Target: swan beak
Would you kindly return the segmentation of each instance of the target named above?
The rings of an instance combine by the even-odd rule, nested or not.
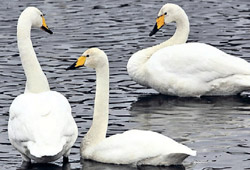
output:
[[[43,15],[42,17],[42,24],[41,29],[51,34],[53,34],[53,33],[48,27],[45,21],[45,19]]]
[[[72,70],[82,66],[84,66],[86,60],[86,56],[82,56],[80,57],[79,57],[77,61],[72,64],[72,65],[65,69],[68,70]]]
[[[164,23],[165,19],[165,17],[164,19],[165,15],[163,15],[159,16],[156,20],[156,23],[153,29],[150,33],[149,36],[151,36],[155,34],[160,28],[164,26],[165,22]]]

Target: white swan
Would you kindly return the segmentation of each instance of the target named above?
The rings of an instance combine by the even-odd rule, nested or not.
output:
[[[217,95],[215,96],[226,95],[234,95],[246,90],[250,90],[250,64],[246,61],[240,58],[229,55],[212,46],[200,43],[186,43],[166,47],[158,45],[162,47],[152,47],[148,49],[140,51],[134,54],[129,61],[128,66],[128,73],[135,81],[143,85],[151,87],[159,92],[163,94],[185,97],[195,97]],[[169,22],[169,18],[171,13],[173,10],[180,14],[181,8],[177,6],[172,6],[172,11],[168,11],[168,3],[161,8],[156,26],[151,33],[152,36],[164,23],[163,20],[165,20],[165,23]],[[180,15],[176,18],[183,17]],[[185,16],[183,20],[187,20]]]
[[[96,48],[89,49],[72,65],[67,69],[73,69],[84,65],[96,69],[96,91],[93,121],[91,127],[83,139],[81,146],[81,157],[85,159],[89,159],[104,163],[123,164],[146,165],[172,165],[181,164],[184,159],[190,155],[195,156],[196,152],[185,146],[176,142],[173,140],[156,132],[139,130],[130,130],[123,133],[111,136],[106,139],[106,133],[108,124],[109,104],[109,69],[108,58],[104,52]]]
[[[56,160],[63,156],[65,161],[67,161],[70,150],[77,138],[78,132],[76,124],[71,114],[71,108],[66,98],[58,92],[50,91],[49,85],[47,79],[42,70],[35,54],[30,37],[31,27],[38,27],[52,34],[52,31],[49,30],[46,24],[42,13],[36,7],[27,7],[21,14],[18,21],[17,30],[17,38],[19,51],[23,68],[27,79],[26,84],[25,92],[15,98],[10,107],[9,112],[10,113],[8,125],[8,133],[11,144],[21,153],[23,161],[30,163],[31,159],[37,162],[48,162]]]
[[[185,12],[182,8],[175,4],[168,3],[162,7],[158,14],[159,17],[157,19],[154,28],[150,34],[150,36],[157,32],[164,24],[167,24],[172,22],[176,22],[176,30],[174,34],[171,38],[164,42],[160,44],[141,50],[133,54],[130,58],[127,64],[127,70],[130,77],[136,82],[142,85],[150,87],[149,82],[151,81],[149,77],[148,78],[147,67],[147,63],[151,62],[152,55],[154,55],[156,51],[157,51],[165,47],[173,45],[178,44],[186,43],[189,33],[189,22],[188,17]],[[161,67],[166,64],[163,61],[165,57],[165,56],[157,57]],[[162,73],[161,73],[162,76],[168,76]]]

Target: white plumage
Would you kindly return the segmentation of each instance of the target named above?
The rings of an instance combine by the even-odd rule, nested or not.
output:
[[[27,80],[26,84],[25,93],[20,95],[15,98],[10,107],[9,113],[10,113],[8,125],[8,133],[11,144],[21,153],[23,160],[28,162],[32,159],[37,162],[50,162],[59,159],[62,155],[66,158],[69,156],[70,150],[77,138],[78,132],[76,124],[71,114],[71,108],[69,103],[65,97],[59,93],[54,91],[50,91],[48,81],[41,68],[33,48],[30,36],[31,27],[42,27],[46,32],[52,33],[48,28],[41,12],[36,7],[28,7],[21,14],[18,21],[17,32],[18,46],[22,63]]]
[[[59,93],[54,91],[50,91],[37,94],[29,93],[22,94],[15,98],[11,105],[10,110],[10,114],[8,130],[9,137],[10,141],[14,147],[26,157],[29,159],[33,159],[37,162],[48,162],[53,161],[59,158],[64,155],[67,157],[69,153],[70,149],[73,145],[76,139],[77,135],[77,128],[75,123],[71,114],[71,108],[66,98]]]
[[[187,147],[183,145],[178,143],[170,138],[155,132],[150,131],[136,130],[130,130],[120,134],[114,135],[106,138],[95,146],[89,148],[85,151],[83,155],[85,159],[91,159],[99,162],[119,164],[145,165],[151,165],[155,166],[166,165],[164,166],[173,165],[178,165],[182,164],[183,160],[190,155],[195,157],[196,152]]]
[[[246,61],[240,58],[232,56],[212,46],[201,43],[185,43],[186,41],[185,36],[177,36],[175,32],[175,35],[167,41],[160,44],[137,52],[129,59],[127,66],[128,73],[133,80],[142,85],[150,87],[163,94],[185,97],[195,97],[217,95],[234,95],[244,90],[250,90],[250,64]],[[161,9],[159,13],[156,25],[151,33],[151,36],[158,31],[164,24],[175,21],[177,24],[177,33],[180,29],[185,30],[184,27],[189,28],[188,19],[184,11],[179,6],[172,4],[166,4]],[[187,38],[188,32],[185,31],[184,32]]]
[[[213,95],[234,95],[244,90],[250,89],[250,64],[245,60],[227,54],[212,46],[200,43],[186,43],[167,47],[156,52],[152,56],[145,65],[145,71],[143,76],[147,77],[144,83],[155,89],[161,93],[180,96],[189,96],[198,97],[204,95],[210,96]]]
[[[139,130],[130,130],[123,133],[111,136],[106,138],[106,133],[108,124],[109,104],[109,66],[106,54],[102,51],[96,48],[92,48],[87,50],[69,69],[73,69],[84,65],[96,69],[96,93],[94,110],[93,121],[91,126],[84,138],[81,145],[81,155],[83,159],[89,159],[104,163],[122,164],[145,165],[152,165],[156,166],[161,165],[176,165],[181,164],[184,159],[190,155],[195,156],[197,153],[186,146],[182,145],[167,137],[156,132]]]

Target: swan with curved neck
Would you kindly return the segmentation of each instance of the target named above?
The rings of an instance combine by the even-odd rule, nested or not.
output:
[[[159,45],[137,52],[130,58],[127,66],[128,72],[132,79],[140,84],[150,87],[163,94],[184,97],[216,96],[235,95],[245,90],[250,90],[250,64],[246,61],[238,57],[227,54],[220,50],[212,46],[201,43],[184,43],[184,41],[177,43],[172,42],[178,42],[171,39]],[[172,6],[171,10],[167,11],[168,7],[168,3],[160,10],[156,25],[150,34],[151,35],[155,34],[165,23],[176,21],[177,23],[179,17],[183,21],[187,20],[187,18],[178,6]],[[178,14],[172,19],[168,20],[172,13]],[[172,45],[168,46],[163,45],[170,41],[171,40]],[[188,28],[187,24],[182,26]],[[178,23],[177,25],[177,31],[178,29]]]
[[[66,98],[58,92],[50,91],[48,81],[41,68],[32,45],[30,33],[32,27],[40,28],[49,33],[53,34],[46,24],[45,19],[41,11],[34,7],[27,7],[21,14],[18,20],[17,31],[17,35],[18,47],[22,63],[27,81],[24,94],[17,96],[12,103],[9,111],[10,115],[8,125],[8,133],[11,144],[21,153],[23,161],[29,162],[33,160],[36,162],[49,162],[57,160],[62,156],[64,157],[64,161],[67,161],[71,148],[76,140],[78,132],[76,124],[71,114],[71,108]]]
[[[187,16],[184,10],[179,6],[175,4],[167,3],[160,9],[156,23],[153,30],[151,31],[150,36],[154,34],[161,28],[165,25],[163,24],[168,24],[172,22],[176,22],[176,30],[173,36],[169,39],[159,44],[139,51],[133,54],[130,58],[127,64],[127,70],[129,75],[133,80],[142,85],[149,86],[147,81],[146,79],[145,66],[149,61],[150,63],[150,59],[157,51],[166,47],[178,44],[186,43],[189,33],[189,21]],[[159,58],[160,61],[163,58]]]
[[[67,69],[73,69],[84,66],[96,69],[96,90],[93,120],[92,125],[82,141],[81,146],[81,157],[84,159],[88,159],[104,163],[121,164],[146,165],[152,165],[156,166],[161,165],[176,165],[181,164],[184,159],[190,155],[195,156],[196,152],[185,146],[176,142],[169,138],[156,132],[139,130],[130,130],[123,133],[107,137],[106,136],[108,125],[109,103],[109,65],[107,56],[103,51],[97,48],[91,48],[84,52],[80,58],[72,65]]]

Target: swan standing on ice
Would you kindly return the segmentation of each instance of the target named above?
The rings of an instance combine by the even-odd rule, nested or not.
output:
[[[195,156],[196,152],[185,146],[176,142],[169,138],[156,132],[139,130],[130,130],[123,133],[111,136],[106,139],[106,134],[108,125],[109,103],[109,65],[107,56],[103,51],[97,48],[91,48],[84,52],[80,58],[72,65],[67,69],[74,69],[84,65],[88,67],[96,69],[96,90],[93,120],[92,125],[82,141],[81,148],[81,158],[88,159],[104,163],[122,164],[145,165],[152,165],[156,166],[161,165],[176,165],[181,164],[184,159],[190,155]]]
[[[143,50],[136,53],[131,57],[128,63],[128,72],[132,79],[138,83],[152,88],[163,94],[185,97],[216,96],[235,95],[245,90],[250,90],[250,64],[246,61],[240,58],[227,54],[220,50],[212,46],[201,43],[188,43],[175,45],[166,47],[163,44]],[[183,13],[179,6],[175,5],[166,4],[161,9],[158,16],[156,25],[150,34],[151,36],[155,33],[166,23],[179,20],[187,20],[187,17]],[[173,19],[171,15],[174,10],[177,15]]]
[[[8,125],[8,133],[11,144],[21,153],[23,161],[28,162],[32,159],[36,162],[48,162],[57,160],[62,156],[64,157],[64,161],[68,161],[70,150],[77,138],[78,132],[76,124],[71,114],[71,108],[69,103],[63,95],[54,91],[50,91],[49,85],[46,77],[41,68],[32,45],[30,34],[32,27],[41,28],[52,35],[52,31],[48,29],[43,15],[36,7],[27,7],[21,14],[18,20],[17,31],[17,35],[18,47],[27,82],[26,80],[26,86],[24,94],[17,96],[12,103],[9,110],[10,115]]]

